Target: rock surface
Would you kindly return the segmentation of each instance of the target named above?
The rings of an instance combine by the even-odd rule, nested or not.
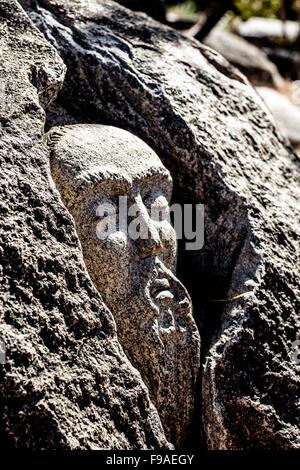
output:
[[[157,412],[150,401],[148,392],[138,372],[130,364],[118,342],[113,318],[94,287],[85,268],[73,219],[63,205],[49,174],[49,154],[43,144],[44,107],[53,100],[63,81],[65,68],[57,53],[34,26],[17,2],[13,0],[2,0],[0,6],[0,43],[1,53],[0,76],[2,90],[0,110],[1,206],[0,254],[1,258],[1,283],[0,338],[6,344],[7,362],[0,365],[0,440],[2,449],[10,447],[37,449],[118,449],[169,448]]]
[[[279,44],[282,42],[282,38],[287,38],[285,39],[291,42],[296,40],[300,32],[300,27],[298,21],[287,21],[283,22],[282,20],[272,18],[252,17],[239,25],[238,31],[241,36],[256,44],[266,46],[275,42]]]
[[[47,134],[47,142],[51,149],[51,173],[64,203],[74,217],[86,265],[92,280],[115,318],[119,340],[131,362],[139,371],[149,390],[151,399],[158,411],[168,439],[178,447],[189,438],[193,431],[192,426],[200,365],[200,337],[193,317],[191,300],[186,290],[176,277],[177,243],[175,230],[167,219],[172,191],[172,180],[169,173],[153,150],[140,139],[125,130],[110,126],[88,124],[55,127]]]
[[[300,108],[291,103],[289,99],[276,91],[266,87],[256,87],[257,91],[263,99],[270,110],[274,116],[279,127],[285,136],[290,140],[292,144],[296,145],[300,145]]]
[[[279,133],[270,114],[256,93],[241,74],[216,53],[145,17],[128,11],[109,1],[77,1],[44,0],[28,11],[45,36],[57,49],[68,68],[63,90],[59,95],[59,104],[79,121],[107,123],[126,129],[139,136],[155,150],[172,174],[174,181],[174,201],[206,204],[205,247],[198,252],[179,251],[180,274],[193,297],[196,318],[201,328],[203,369],[202,386],[203,427],[207,445],[211,449],[283,449],[300,447],[299,416],[299,368],[291,359],[292,345],[299,331],[299,264],[297,260],[299,233],[299,162],[285,140]],[[210,302],[224,299],[228,302]]]
[[[204,43],[221,54],[224,57],[233,65],[237,67],[241,72],[245,74],[250,81],[255,85],[268,85],[278,89],[283,86],[283,80],[279,73],[275,64],[271,62],[263,51],[242,38],[228,32],[215,29],[204,39]]]

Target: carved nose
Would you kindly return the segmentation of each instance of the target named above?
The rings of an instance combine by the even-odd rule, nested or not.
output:
[[[138,238],[135,242],[140,259],[141,258],[146,258],[154,255],[160,252],[163,247],[158,231],[152,221],[144,204],[139,204],[139,208],[140,212],[139,216],[142,218],[148,230],[147,238]]]
[[[154,255],[158,253],[162,250],[162,244],[158,234],[158,232],[155,236],[155,233],[149,233],[149,238],[147,239],[140,239],[136,240],[136,244],[140,258],[146,258]]]

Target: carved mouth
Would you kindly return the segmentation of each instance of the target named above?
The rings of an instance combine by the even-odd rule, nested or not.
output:
[[[160,279],[156,279],[151,283],[150,290],[150,294],[153,299],[160,302],[167,303],[171,302],[174,298],[174,296],[170,290],[170,284],[168,279],[166,278],[158,278]]]

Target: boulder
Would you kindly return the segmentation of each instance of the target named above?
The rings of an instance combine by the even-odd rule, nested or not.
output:
[[[296,21],[283,21],[279,19],[258,17],[252,17],[239,25],[238,32],[242,37],[256,44],[263,46],[274,45],[276,44],[281,45],[283,37],[290,42],[294,42],[300,34],[300,24]]]
[[[267,85],[275,88],[279,88],[283,86],[283,80],[279,73],[275,64],[271,62],[263,51],[237,35],[221,30],[215,29],[204,39],[204,43],[221,54],[224,57],[233,65],[237,67],[241,72],[245,74],[250,81],[255,85]]]
[[[67,66],[67,74],[57,102],[80,122],[110,124],[130,131],[152,147],[172,174],[174,182],[173,201],[180,203],[205,203],[205,243],[202,250],[184,251],[185,241],[180,244],[178,277],[183,280],[192,296],[196,319],[201,330],[202,350],[202,393],[198,394],[199,406],[202,402],[202,429],[206,446],[211,449],[288,449],[300,447],[299,417],[298,409],[299,367],[293,359],[292,347],[299,331],[299,264],[297,260],[299,233],[299,161],[285,139],[280,133],[269,111],[245,77],[216,52],[142,15],[133,13],[110,1],[94,0],[46,0],[34,2],[27,10],[32,19],[57,50]],[[195,431],[196,442],[199,446],[199,434]]]
[[[257,87],[256,89],[259,94],[265,102],[269,109],[272,113],[275,118],[278,125],[284,135],[289,139],[292,144],[296,145],[300,145],[300,108],[292,103],[287,97],[274,90],[267,87]]]
[[[1,448],[42,449],[52,450],[89,449],[147,449],[170,448],[164,434],[158,414],[150,400],[148,391],[139,374],[126,357],[118,341],[113,317],[90,280],[83,259],[74,221],[64,206],[50,176],[49,165],[49,153],[43,143],[45,115],[44,108],[53,101],[64,79],[65,66],[55,50],[44,38],[15,0],[2,0],[0,6],[0,44],[1,48],[0,81],[1,86],[0,121],[1,196],[0,269],[1,280],[0,335],[2,350],[0,369],[0,436]]]

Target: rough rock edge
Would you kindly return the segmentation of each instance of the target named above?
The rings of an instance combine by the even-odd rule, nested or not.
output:
[[[43,11],[31,13],[34,20],[71,66],[60,101],[77,117],[119,125],[137,134],[152,146],[172,171],[179,200],[210,200],[207,209],[207,243],[199,257],[183,257],[183,266],[188,261],[198,269],[198,285],[191,280],[191,291],[196,299],[201,284],[206,295],[198,298],[198,307],[207,325],[203,385],[203,402],[204,424],[209,448],[245,449],[258,448],[296,448],[300,446],[300,437],[296,422],[298,381],[295,366],[290,360],[291,345],[299,328],[299,290],[296,255],[297,226],[296,221],[299,199],[299,163],[256,93],[246,85],[248,81],[215,52],[193,41],[184,40],[179,34],[150,20],[144,15],[133,14],[109,2],[95,1],[91,18],[88,6],[79,1],[67,2],[49,0],[42,3],[48,10],[47,16]],[[155,70],[157,58],[163,55],[166,65],[172,57],[172,43],[176,44],[178,73],[183,63],[188,73],[185,78],[195,77],[188,87],[201,87],[206,112],[210,112],[210,120],[203,121],[204,112],[188,89],[183,96],[169,84],[172,75],[166,77],[163,70]],[[99,72],[103,72],[101,87],[95,90],[93,101],[90,96],[89,62],[85,62],[84,47],[76,57],[76,40],[89,49],[92,45]],[[251,289],[253,295],[213,307],[207,302],[209,294],[214,298],[231,297]],[[211,71],[189,61],[185,53],[197,51],[208,60]],[[84,87],[72,81],[73,68],[81,71]],[[97,32],[96,39],[90,29],[89,38],[85,37],[85,25],[94,26]],[[107,82],[115,93],[108,100]],[[74,43],[68,47],[68,38],[73,30]],[[78,103],[71,101],[72,93],[81,98]],[[152,117],[163,118],[156,127]],[[142,57],[139,53],[140,49],[148,53]],[[193,114],[188,106],[193,100]],[[240,132],[234,130],[238,121]],[[171,117],[177,126],[172,128]]]
[[[0,366],[0,418],[2,446],[35,449],[144,449],[171,448],[165,438],[157,412],[149,400],[148,392],[139,374],[130,364],[118,343],[114,321],[91,282],[85,269],[73,220],[64,207],[49,175],[48,155],[43,143],[44,112],[40,105],[47,106],[54,100],[63,80],[65,67],[54,49],[32,23],[15,0],[2,0],[0,7],[0,20],[2,57],[0,77],[5,83],[6,101],[0,112],[1,134],[0,151],[3,175],[1,179],[1,288],[1,314],[0,336],[5,342],[7,350],[7,363]]]

